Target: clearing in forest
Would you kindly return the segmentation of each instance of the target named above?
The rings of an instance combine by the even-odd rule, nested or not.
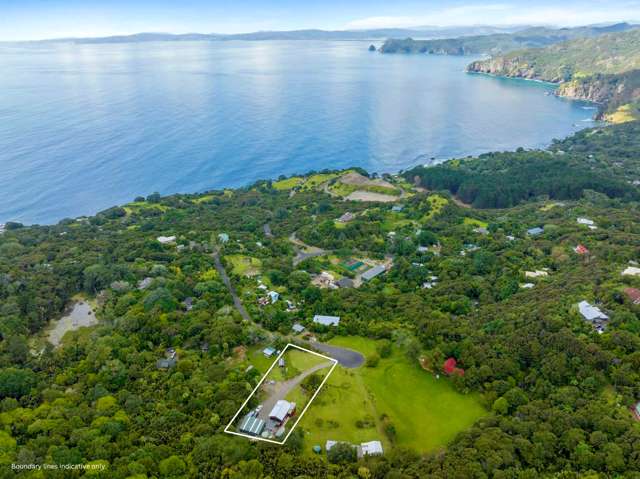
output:
[[[279,444],[284,444],[327,380],[337,364],[337,360],[289,343],[277,356],[265,374],[226,427],[225,432],[253,439]],[[274,348],[264,348],[263,355],[270,357],[275,353]]]
[[[383,358],[373,367],[362,366],[356,369],[348,369],[338,366],[325,385],[325,389],[301,422],[300,426],[305,432],[305,451],[310,454],[314,445],[324,446],[327,440],[340,441],[356,444],[368,441],[380,440],[386,448],[390,446],[407,446],[421,452],[429,452],[445,446],[460,432],[470,427],[481,417],[487,414],[476,395],[460,393],[454,390],[449,380],[442,376],[438,380],[433,374],[422,369],[417,361],[411,362],[399,348],[395,348],[389,358]],[[377,341],[359,337],[337,337],[329,343],[356,350],[369,357],[376,352]]]

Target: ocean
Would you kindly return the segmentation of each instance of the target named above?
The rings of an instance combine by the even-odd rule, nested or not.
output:
[[[395,172],[418,164],[493,151],[547,146],[553,138],[561,138],[590,125],[589,118],[594,112],[585,105],[547,95],[553,87],[540,83],[466,74],[463,68],[475,58],[416,55],[384,55],[367,51],[368,43],[356,41],[237,41],[231,42],[182,42],[82,45],[49,43],[0,46],[0,221],[49,224],[64,218],[90,214],[156,191],[163,194],[242,186],[255,180],[329,168],[362,167],[371,172]]]

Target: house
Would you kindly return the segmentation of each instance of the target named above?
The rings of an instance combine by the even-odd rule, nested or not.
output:
[[[365,456],[375,456],[383,454],[383,450],[382,445],[380,441],[371,441],[365,442],[360,444],[357,449],[358,454],[358,458],[361,458]]]
[[[429,281],[423,283],[422,286],[423,289],[431,289],[436,286],[438,281],[438,277],[436,276],[430,276],[429,279]]]
[[[592,305],[586,301],[581,301],[578,305],[579,311],[585,320],[590,321],[603,320],[607,320],[610,318],[598,308]]]
[[[269,418],[277,423],[281,426],[286,420],[286,419],[294,414],[296,405],[295,403],[284,400],[278,400],[274,406],[269,414]]]
[[[592,305],[586,301],[581,301],[578,305],[578,309],[584,320],[592,324],[598,333],[603,333],[605,329],[609,319],[607,315],[598,308]]]
[[[167,244],[174,243],[176,240],[176,236],[159,236],[156,240],[162,244]]]
[[[574,251],[576,254],[583,255],[589,254],[590,252],[584,245],[580,244],[574,248]]]
[[[636,419],[636,420],[640,421],[640,401],[633,406],[632,411]]]
[[[640,276],[640,268],[632,266],[628,266],[622,273],[622,275],[631,276]]]
[[[340,288],[353,288],[354,284],[353,280],[347,277],[343,277],[334,284]]]
[[[417,251],[419,253],[425,253],[429,251],[429,247],[425,246],[418,246]]]
[[[229,240],[229,235],[225,233],[222,233],[218,234],[218,239],[220,243],[227,243]]]
[[[317,324],[320,324],[326,326],[336,326],[338,325],[340,321],[340,317],[332,316],[319,315],[315,315],[313,318],[313,322]]]
[[[507,235],[506,238],[506,239],[510,241],[514,241],[516,239],[515,236],[511,235]]]
[[[488,235],[489,233],[488,229],[484,227],[477,227],[473,229],[473,232],[484,235]]]
[[[265,425],[265,421],[257,417],[257,416],[254,410],[244,417],[239,427],[240,432],[254,436],[259,436],[264,429]]]
[[[346,223],[352,221],[355,217],[355,215],[350,212],[346,212],[341,216],[339,217],[337,221],[341,223]]]
[[[150,277],[146,277],[138,283],[137,287],[139,290],[143,290],[147,288],[152,284],[153,280],[154,279]]]
[[[638,305],[640,305],[640,291],[636,288],[625,288],[624,292],[633,304]]]
[[[577,218],[577,223],[582,225],[593,226],[595,225],[594,221],[591,220],[586,218],[579,218],[581,217]]]
[[[329,288],[334,287],[334,276],[330,273],[326,271],[322,271],[322,272],[314,277],[312,281],[312,285],[322,288]]]
[[[285,362],[284,358],[280,358],[278,361],[278,366],[281,367],[285,367]]]
[[[463,247],[464,248],[460,253],[461,256],[466,256],[467,252],[472,252],[476,251],[480,249],[480,247],[474,244],[464,244]]]
[[[548,272],[543,270],[541,271],[537,270],[535,271],[526,271],[525,273],[525,277],[528,278],[535,278],[544,277],[548,276]]]
[[[386,266],[384,265],[378,265],[363,273],[361,277],[364,281],[369,281],[383,273],[386,272]]]
[[[521,288],[528,289],[530,289],[534,287],[535,285],[532,283],[525,283],[521,285]]]
[[[156,364],[157,369],[170,369],[176,366],[177,362],[177,360],[174,356],[173,358],[166,358],[158,360]]]
[[[268,348],[263,349],[263,353],[265,357],[269,358],[274,355],[276,351],[275,349],[271,347],[266,347]]]
[[[188,311],[192,310],[193,306],[193,298],[189,297],[187,297],[182,303],[186,311]]]
[[[268,294],[269,297],[272,304],[278,301],[278,300],[280,296],[278,292],[274,291],[270,291]]]
[[[396,213],[402,212],[404,208],[404,205],[400,205],[402,204],[398,205],[394,205],[391,210]]]
[[[527,230],[527,235],[532,236],[537,236],[543,233],[544,232],[544,228],[542,227],[535,227]]]
[[[453,375],[453,374],[457,375],[462,376],[464,375],[464,371],[462,368],[458,368],[456,359],[450,356],[443,364],[443,372],[448,375]]]
[[[298,323],[296,323],[292,326],[292,330],[296,333],[302,333],[305,329],[305,327]]]

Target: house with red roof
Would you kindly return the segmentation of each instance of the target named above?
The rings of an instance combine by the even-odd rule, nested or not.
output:
[[[574,252],[580,255],[583,255],[591,253],[589,251],[584,245],[580,244],[574,248]]]
[[[444,361],[443,366],[443,372],[448,375],[452,375],[454,374],[460,376],[464,376],[464,371],[462,368],[458,368],[456,358],[451,357]]]
[[[624,292],[631,302],[636,305],[640,305],[640,291],[636,288],[625,288]]]

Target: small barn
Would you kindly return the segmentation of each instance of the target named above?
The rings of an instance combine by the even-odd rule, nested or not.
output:
[[[444,361],[442,369],[445,374],[450,375],[454,375],[463,376],[465,371],[461,368],[458,368],[456,358],[451,357]]]

